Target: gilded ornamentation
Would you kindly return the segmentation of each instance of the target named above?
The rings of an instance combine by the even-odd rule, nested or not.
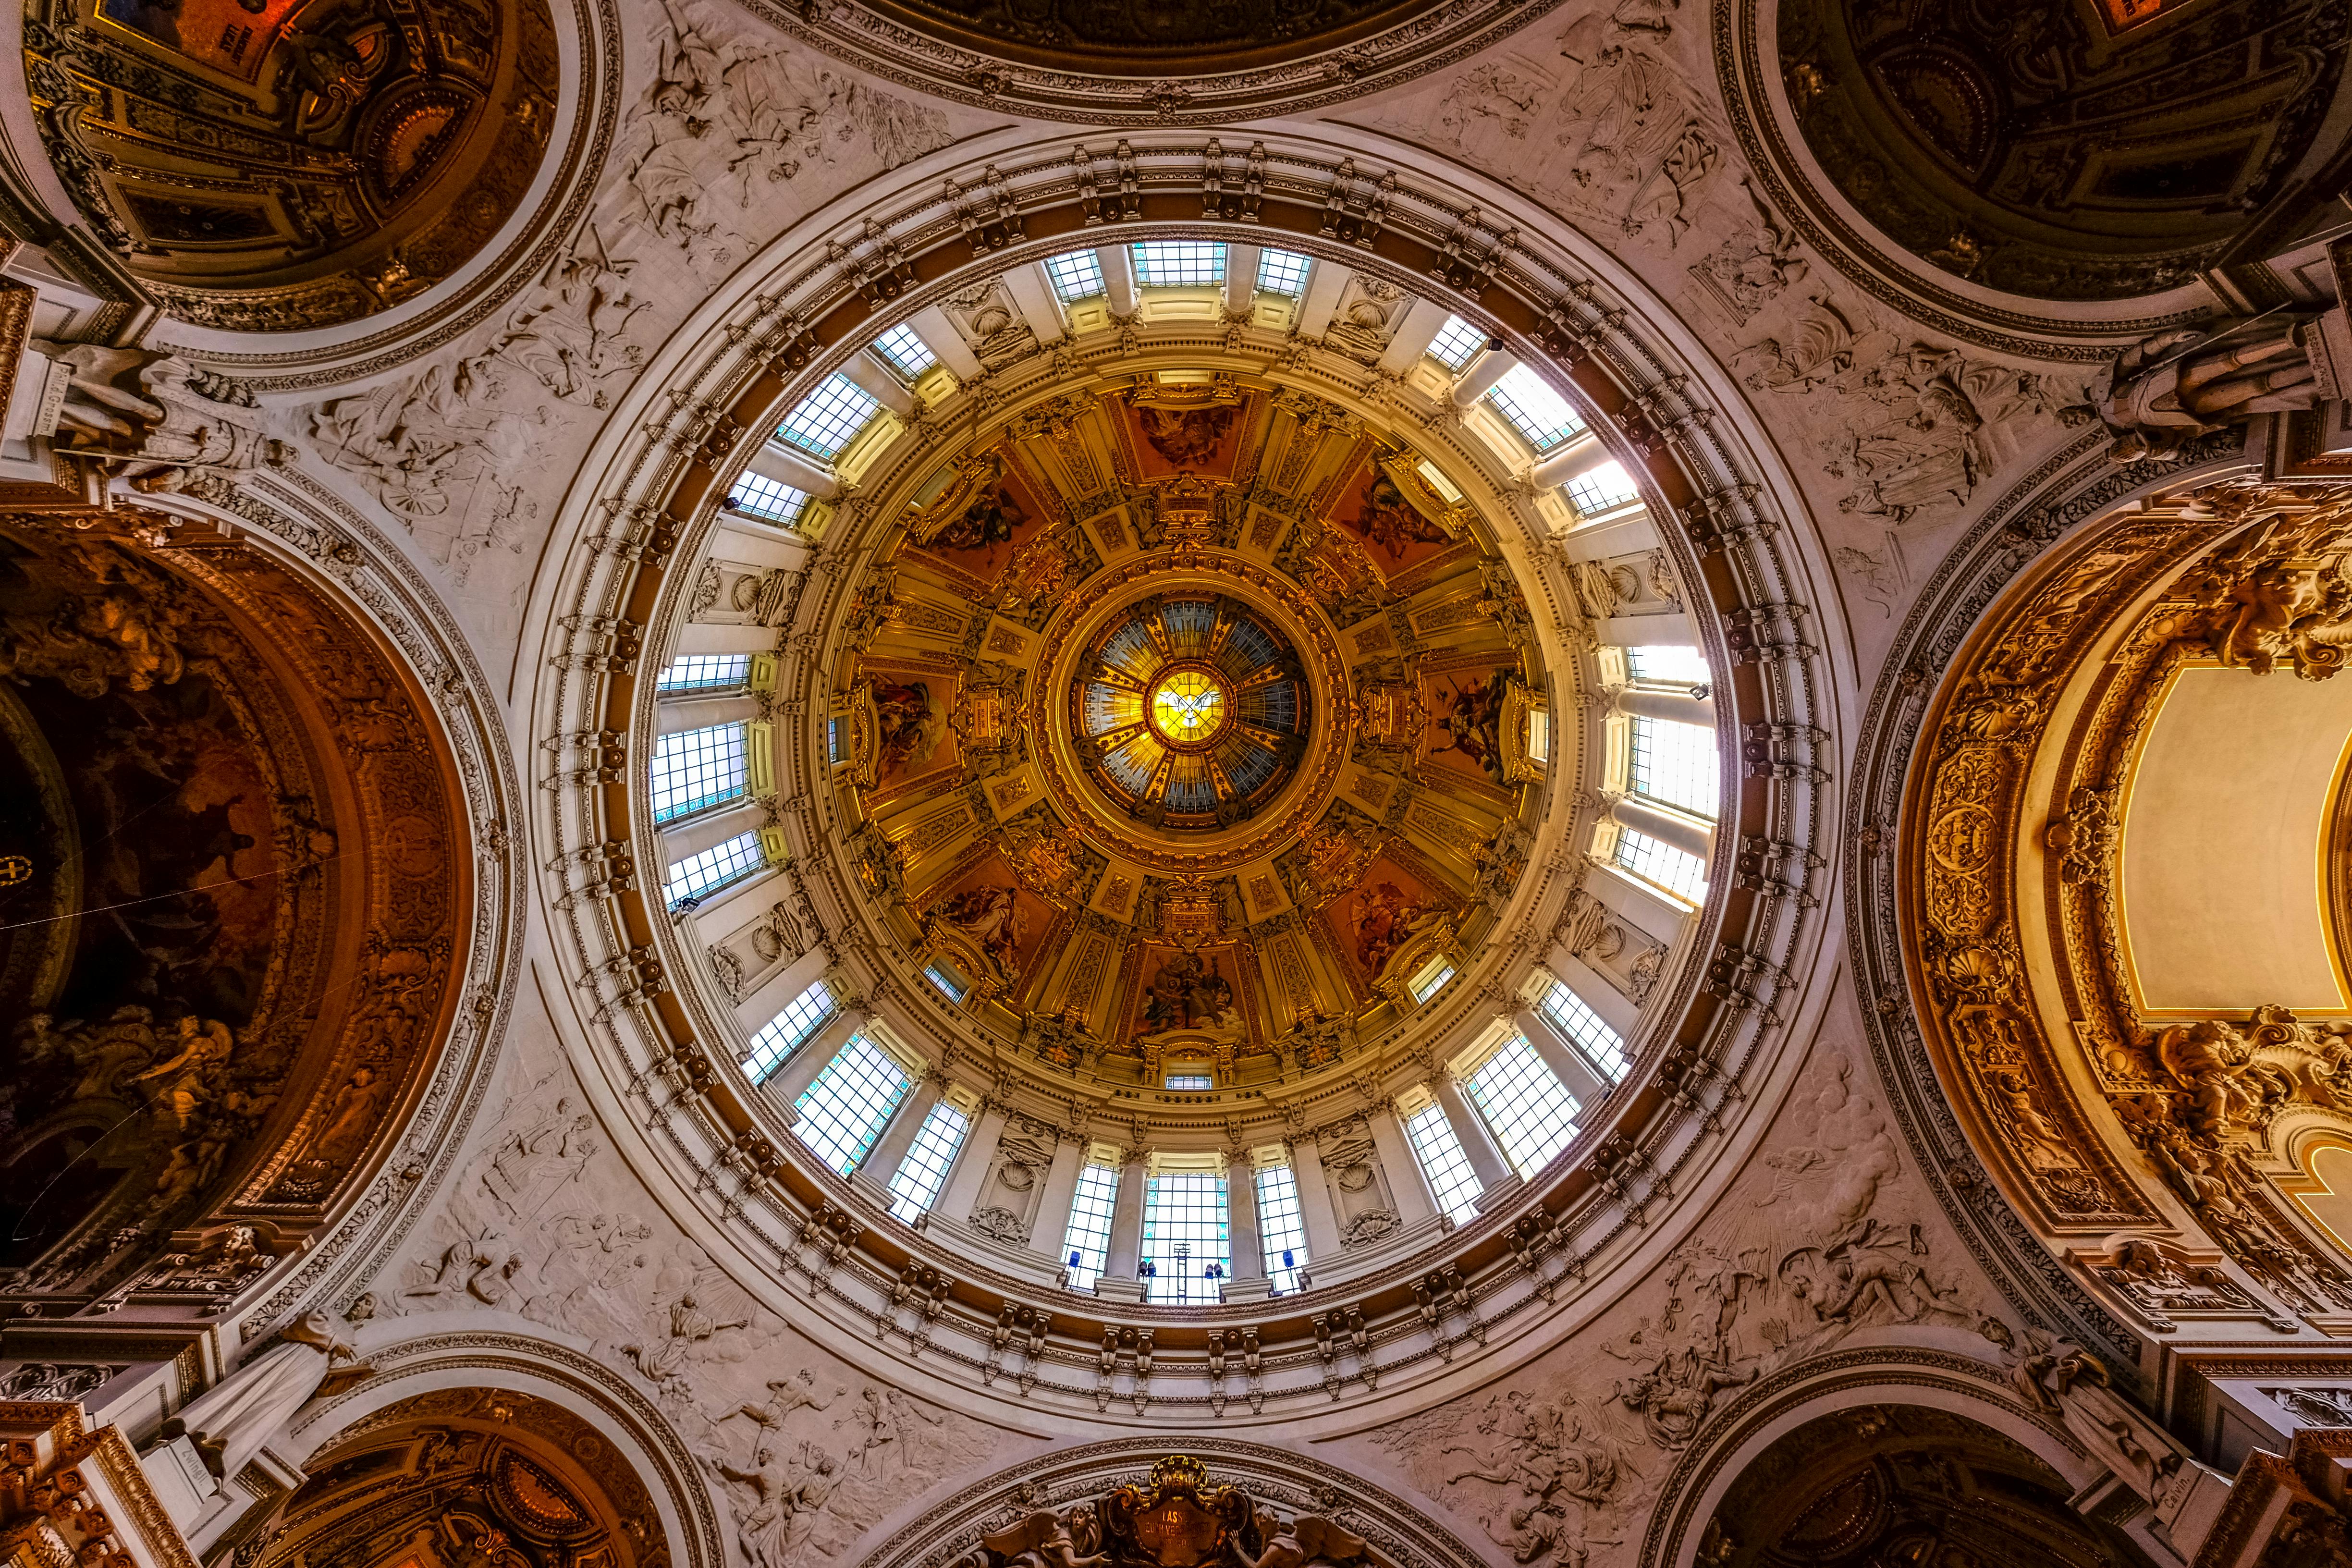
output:
[[[2162,678],[2186,658],[2325,679],[2340,665],[2335,622],[2344,618],[2338,501],[2324,490],[2256,498],[2241,486],[2200,492],[2188,517],[2127,523],[2084,545],[2005,614],[1955,679],[1937,731],[1937,758],[1911,831],[1916,964],[1937,1039],[2013,1172],[2057,1217],[2155,1215],[2084,1122],[2056,1050],[2078,1050],[2144,1162],[2140,1177],[2167,1186],[2224,1253],[2289,1313],[2334,1313],[2352,1300],[2352,1276],[2302,1237],[2255,1163],[2273,1121],[2289,1107],[2336,1108],[2338,1073],[2352,1057],[2337,1026],[2306,1024],[2284,1008],[2144,1024],[2122,987],[2116,868],[2127,760]],[[2032,981],[2011,901],[2022,796],[2056,700],[2101,631],[2100,610],[2126,603],[2160,573],[2173,576],[2125,631],[2114,674],[2064,738],[2072,768],[2051,786],[2064,804],[2039,830],[2056,921],[2060,978],[2081,1021],[2063,1045],[2043,1037]],[[2174,1311],[2289,1320],[2217,1269],[2180,1263],[2152,1243],[2137,1243],[2084,1270],[2145,1321],[2169,1327]]]
[[[1377,439],[1315,398],[1227,374],[1198,381],[1150,378],[1034,405],[920,476],[880,559],[849,589],[833,715],[836,782],[858,810],[850,858],[868,896],[910,893],[927,958],[948,959],[975,984],[966,1006],[1010,1011],[1040,1061],[1097,1071],[1108,1059],[1152,1082],[1163,1060],[1207,1060],[1222,1083],[1336,1063],[1368,1010],[1401,1006],[1404,983],[1437,952],[1458,952],[1493,927],[1525,879],[1530,837],[1517,819],[1545,770],[1528,754],[1538,720],[1526,605],[1467,501],[1412,447]],[[905,607],[919,603],[984,605],[950,653]],[[1463,605],[1433,665],[1406,610],[1429,604]],[[1282,521],[1275,563],[1238,553],[1253,516]],[[1375,628],[1385,640],[1378,662],[1349,669],[1333,613],[1359,644]],[[1444,788],[1400,787],[1433,747]],[[1331,799],[1351,758],[1358,764],[1346,805]],[[995,309],[992,288],[952,310]]]

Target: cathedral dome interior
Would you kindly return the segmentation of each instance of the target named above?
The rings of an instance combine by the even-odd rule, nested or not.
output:
[[[2307,1568],[2352,1558],[2352,238],[2343,5],[2169,0],[2032,8],[1370,0],[1257,6],[825,0],[31,0],[14,18],[25,90],[0,95],[0,1532],[26,1568]]]

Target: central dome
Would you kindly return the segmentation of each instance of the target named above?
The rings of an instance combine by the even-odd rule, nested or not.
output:
[[[1293,777],[1307,741],[1312,703],[1295,647],[1267,619],[1227,596],[1149,597],[1116,613],[1090,639],[1083,679],[1071,687],[1071,724],[1083,768],[1095,785],[1133,819],[1180,831],[1222,828],[1247,819]]]
[[[1550,675],[1479,505],[1412,438],[1317,394],[1225,366],[1180,361],[1066,389],[1045,385],[946,447],[919,449],[870,480],[858,517],[888,520],[848,601],[822,742],[859,898],[958,1020],[1081,1082],[1161,1087],[1170,1069],[1241,1089],[1325,1068],[1433,1003],[1496,925],[1525,868],[1548,766]]]

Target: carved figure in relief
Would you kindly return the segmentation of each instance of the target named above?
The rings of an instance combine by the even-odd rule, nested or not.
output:
[[[2029,1162],[2038,1168],[2073,1170],[2080,1163],[2064,1134],[2041,1108],[2034,1086],[2021,1070],[1996,1069],[1986,1072],[1984,1080],[2008,1112],[2007,1127],[2020,1144]]]
[[[1570,24],[1559,38],[1559,55],[1573,66],[1562,87],[1554,141],[1574,184],[1591,194],[1631,188],[1617,216],[1626,235],[1638,236],[1649,222],[1666,220],[1670,245],[1689,226],[1682,213],[1692,193],[1722,160],[1721,149],[1695,111],[1696,106],[1677,71],[1656,56],[1622,39],[1626,29],[1611,17],[1590,12]]]
[[[2049,377],[1970,359],[1957,351],[1919,341],[1906,342],[1858,312],[1852,315],[1824,294],[1811,299],[1787,330],[1735,351],[1735,359],[1753,363],[1742,379],[1754,391],[1802,395],[1827,387],[1850,405],[1839,430],[1816,441],[1827,475],[1847,486],[1838,510],[1901,524],[1924,510],[1941,510],[1965,503],[1983,478],[2021,454],[2021,427],[2037,416],[2053,416],[2064,422],[2089,418],[2089,408],[2068,402]]]
[[[225,1025],[189,1015],[179,1020],[176,1054],[131,1079],[133,1084],[154,1082],[153,1093],[180,1131],[192,1126],[199,1108],[215,1098],[221,1069],[226,1066],[235,1047],[231,1033]]]
[[[528,472],[541,455],[546,409],[527,403],[513,380],[520,373],[511,359],[494,347],[310,409],[310,427],[321,457],[352,477],[423,541],[460,585],[468,581],[478,559],[491,552],[521,553],[523,531],[539,516],[540,502],[520,485],[505,483],[500,476]]]
[[[1012,888],[1002,886],[980,886],[958,891],[940,906],[938,916],[974,941],[1008,982],[1020,975],[1019,945],[1026,933],[1027,917]]]
[[[1382,880],[1361,891],[1355,900],[1353,912],[1358,960],[1365,973],[1376,980],[1383,973],[1391,957],[1414,935],[1443,919],[1443,911],[1433,905],[1405,893],[1392,881]]]
[[[801,1561],[820,1512],[838,1484],[836,1459],[814,1444],[803,1441],[789,1458],[766,1443],[755,1450],[751,1469],[740,1469],[715,1458],[705,1460],[720,1478],[751,1492],[756,1500],[751,1510],[737,1512],[737,1539],[746,1561],[756,1568],[793,1568]]]
[[[462,1238],[443,1248],[436,1258],[410,1265],[407,1287],[401,1292],[404,1302],[440,1309],[463,1305],[462,1297],[492,1308],[506,1306],[512,1292],[510,1282],[521,1265],[520,1258],[503,1247],[498,1232],[487,1229],[478,1237]]]
[[[515,1217],[527,1221],[533,1218],[558,1188],[579,1180],[591,1158],[602,1150],[592,1118],[566,1098],[559,1099],[552,1112],[521,1131],[509,1134],[493,1152],[480,1177],[482,1187]]]
[[[2159,332],[2122,352],[2090,390],[2101,418],[2117,434],[2109,455],[2117,463],[2172,458],[2189,439],[2260,414],[2307,408],[2318,395],[2313,355],[2320,330],[2317,317],[2267,316],[2254,321],[2229,321]]]
[[[133,1092],[129,1089],[161,1050],[152,1023],[152,1010],[142,1005],[129,1005],[117,1008],[104,1024],[89,1025],[70,1021],[60,1030],[49,1014],[36,1014],[19,1021],[15,1029],[18,1061],[27,1067],[37,1066],[56,1056],[70,1059],[80,1076],[67,1100],[110,1098]]]
[[[1890,534],[1888,547],[1875,553],[1853,546],[1838,546],[1832,553],[1837,567],[1861,584],[1863,598],[1881,605],[1884,614],[1891,619],[1892,605],[1902,591],[1905,576]]]
[[[1824,1253],[1875,1240],[1882,1227],[1872,1213],[1880,1187],[1901,1173],[1900,1155],[1882,1112],[1851,1088],[1852,1065],[1842,1058],[1832,1061],[1822,1086],[1806,1106],[1819,1130],[1816,1142],[1766,1157],[1765,1163],[1776,1173],[1771,1191],[1757,1201],[1759,1207],[1771,1206],[1794,1191],[1813,1171],[1827,1170],[1829,1188],[1816,1202],[1801,1206],[1793,1220],[1800,1233],[1819,1237]]]
[[[698,1349],[728,1331],[750,1327],[753,1320],[747,1302],[733,1303],[743,1316],[723,1319],[702,1304],[689,1289],[669,1303],[663,1316],[666,1331],[661,1338],[621,1345],[621,1352],[647,1379],[668,1393],[677,1393],[688,1359]]]
[[[281,1331],[282,1342],[188,1404],[167,1426],[166,1436],[185,1430],[214,1475],[233,1479],[287,1420],[314,1395],[340,1363],[354,1363],[337,1377],[370,1375],[373,1369],[358,1363],[357,1352],[326,1313],[315,1311],[303,1315]]]
[[[852,1416],[864,1421],[866,1429],[849,1458],[867,1479],[887,1478],[904,1473],[916,1468],[914,1423],[939,1426],[944,1418],[928,1407],[916,1403],[899,1391],[868,1384],[862,1394],[862,1405]]]
[[[1739,184],[1753,213],[1706,258],[1688,269],[1696,279],[1741,324],[1807,277],[1809,269],[1792,229],[1780,221],[1744,175]]]
[[[1958,1303],[1956,1291],[1937,1286],[1914,1255],[1926,1251],[1915,1226],[1906,1238],[1884,1233],[1812,1256],[1814,1248],[1800,1248],[1783,1258],[1780,1268],[1784,1283],[1822,1320],[1845,1320],[1864,1305],[1882,1305],[1898,1321],[1908,1322],[1934,1313],[1966,1321],[1969,1314]]]
[[[2272,1064],[2254,1061],[2252,1042],[2226,1021],[2210,1019],[2164,1029],[2156,1039],[2157,1053],[2167,1072],[2187,1092],[2189,1126],[2206,1139],[2221,1140],[2235,1121],[2256,1120],[2267,1102],[2285,1099],[2293,1089],[2283,1070]]]
[[[776,47],[719,26],[707,31],[680,5],[671,5],[655,69],[621,160],[633,204],[632,216],[702,264],[725,261],[748,239],[736,226],[773,200],[767,188],[791,182],[805,166],[835,164],[861,155],[887,170],[948,142],[947,118],[938,110],[908,102]]]
[[[320,1129],[297,1163],[329,1172],[338,1172],[347,1166],[376,1131],[384,1100],[394,1086],[382,1081],[372,1068],[359,1067],[338,1092]]]
[[[980,1549],[959,1568],[985,1568],[1000,1561],[1008,1568],[1093,1568],[1110,1560],[1110,1553],[1101,1551],[1101,1531],[1092,1509],[1081,1503],[1069,1510],[1067,1519],[1046,1510],[1033,1511],[1011,1529],[982,1536]]]
[[[2236,538],[2212,555],[2204,573],[2187,587],[2204,608],[2197,621],[2179,630],[2205,637],[2222,663],[2266,674],[2284,666],[2305,679],[2328,679],[2343,667],[2352,645],[2352,574],[2347,568],[2342,532],[2343,508],[2339,505],[2318,508],[2301,516],[2276,515]],[[2242,500],[2224,491],[2210,503],[2224,514]]]
[[[570,249],[551,261],[534,291],[513,311],[488,351],[512,361],[553,395],[568,403],[598,409],[606,407],[609,395],[598,384],[608,377],[642,367],[646,350],[626,339],[632,321],[651,303],[636,298],[627,284],[637,261],[612,257],[593,222]]]

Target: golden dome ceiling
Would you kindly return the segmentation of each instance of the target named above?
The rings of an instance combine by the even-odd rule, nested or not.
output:
[[[1546,681],[1518,593],[1459,488],[1417,450],[1313,394],[1230,373],[1173,368],[1056,398],[935,464],[902,505],[896,534],[865,583],[836,683],[835,781],[867,893],[946,990],[988,1010],[1046,1067],[1152,1080],[1171,1063],[1198,1064],[1225,1087],[1322,1066],[1411,1012],[1489,927],[1521,871],[1543,749]]]

